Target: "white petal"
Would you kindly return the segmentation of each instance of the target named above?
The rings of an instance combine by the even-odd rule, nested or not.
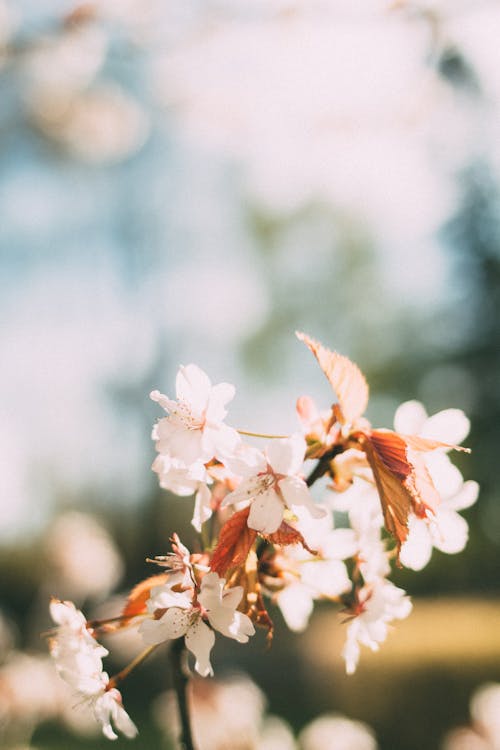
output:
[[[355,531],[352,529],[341,528],[331,531],[326,539],[321,546],[322,555],[329,559],[343,560],[355,556],[358,550],[359,545]]]
[[[180,367],[176,378],[176,394],[179,401],[183,401],[190,405],[193,412],[197,415],[201,415],[206,408],[211,388],[211,383],[206,373],[193,363],[186,366]]]
[[[270,534],[275,532],[282,522],[284,510],[284,506],[280,498],[274,490],[268,490],[257,495],[251,505],[248,521],[248,527],[265,534]]]
[[[139,625],[138,632],[142,635],[144,642],[148,645],[152,645],[164,642],[163,641],[177,638],[185,634],[190,625],[191,613],[183,609],[172,607],[158,620],[146,619]]]
[[[434,546],[441,551],[450,554],[455,554],[462,551],[466,545],[468,537],[468,524],[459,514],[452,510],[440,509],[436,516],[436,520],[430,527]]]
[[[432,550],[432,543],[430,533],[426,521],[411,516],[409,523],[409,533],[407,539],[401,548],[400,557],[400,561],[402,565],[413,570],[418,571],[422,569],[427,565],[431,558]]]
[[[209,610],[216,609],[221,606],[223,590],[225,583],[225,579],[218,576],[218,574],[212,571],[206,574],[203,578],[201,584],[201,589],[198,598],[204,609]],[[242,594],[242,587],[237,587],[239,590],[238,604]]]
[[[147,602],[148,610],[152,613],[158,609],[166,609],[173,607],[184,609],[191,609],[191,596],[186,592],[172,591],[172,586],[179,582],[180,575],[174,578],[170,575],[168,583],[152,587],[150,597]]]
[[[287,587],[279,593],[276,599],[287,625],[292,631],[299,632],[305,630],[313,610],[313,597],[308,587],[300,583],[294,583]]]
[[[246,479],[254,476],[259,473],[266,471],[267,464],[267,460],[263,452],[254,447],[242,442],[240,442],[234,451],[225,458],[224,462],[226,466],[233,474]]]
[[[285,501],[288,507],[299,506],[306,508],[312,517],[317,519],[324,518],[328,513],[326,509],[315,504],[310,493],[309,489],[304,481],[298,477],[288,476],[278,482],[279,488],[283,495]]]
[[[201,676],[205,677],[209,675],[213,675],[213,670],[210,661],[210,653],[215,641],[215,634],[199,617],[190,626],[185,636],[185,642],[186,646],[196,658],[195,669]]]
[[[338,560],[315,560],[302,564],[301,573],[301,578],[303,583],[307,585],[316,596],[334,597],[351,590],[352,584],[349,578],[345,564]]]
[[[118,704],[117,705],[114,716],[114,723],[117,729],[127,738],[132,739],[136,737],[138,733],[137,728],[122,705]]]
[[[159,391],[154,389],[150,394],[150,399],[156,402],[166,410],[169,411],[173,408],[175,408],[175,402],[170,399]]]
[[[235,386],[227,383],[221,383],[211,388],[206,414],[206,419],[210,421],[222,421],[226,415],[227,411],[224,406],[234,398],[235,392]]]
[[[429,417],[421,433],[422,437],[437,440],[459,446],[469,433],[470,427],[470,422],[462,410],[458,409],[447,409],[437,413],[433,416]]]
[[[263,478],[257,476],[253,476],[248,479],[243,480],[236,489],[227,495],[224,499],[221,505],[222,508],[245,501],[250,501],[264,490]]]
[[[451,509],[456,511],[465,509],[472,506],[476,502],[479,492],[479,484],[471,479],[465,482],[460,490],[446,501],[446,508]]]
[[[203,442],[203,435],[202,431],[198,429],[192,430],[177,425],[169,437],[168,441],[161,439],[156,447],[159,451],[168,453],[173,457],[178,459],[187,465],[191,465],[199,461],[205,462],[214,457],[204,449]]]
[[[210,518],[212,514],[211,503],[211,491],[205,484],[201,484],[196,494],[194,511],[191,523],[198,533],[201,533],[202,524]]]
[[[304,438],[299,432],[288,438],[282,439],[275,439],[266,446],[266,454],[270,464],[275,472],[283,475],[295,474],[301,471],[306,449],[306,443]]]
[[[420,434],[427,419],[427,413],[423,405],[415,400],[402,403],[397,409],[394,418],[394,425],[395,431],[405,434],[414,435]]]
[[[439,495],[444,499],[456,494],[462,486],[463,482],[463,477],[459,470],[451,461],[448,454],[438,451],[425,455],[425,464],[430,474],[432,480]]]
[[[215,424],[207,423],[203,433],[203,444],[206,454],[210,454],[211,457],[215,456],[224,463],[228,458],[234,454],[241,442],[240,435],[232,428],[222,423]]]

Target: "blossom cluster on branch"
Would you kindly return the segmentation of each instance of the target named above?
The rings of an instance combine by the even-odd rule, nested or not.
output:
[[[476,502],[478,483],[464,480],[448,456],[468,435],[469,421],[459,409],[448,409],[428,418],[423,406],[413,400],[398,407],[393,430],[374,428],[364,416],[370,394],[364,376],[353,362],[303,334],[297,334],[316,358],[338,399],[329,409],[319,410],[311,398],[303,395],[297,402],[299,429],[289,436],[260,435],[226,425],[227,405],[234,397],[235,387],[224,382],[215,386],[198,366],[191,364],[178,369],[175,400],[155,391],[150,396],[166,411],[152,429],[158,455],[152,465],[162,487],[182,497],[194,497],[192,525],[200,535],[200,552],[192,554],[174,533],[171,552],[152,560],[163,570],[134,587],[121,614],[112,620],[87,622],[70,602],[51,602],[51,614],[58,626],[51,638],[51,651],[60,674],[74,689],[90,699],[106,736],[117,737],[112,727],[131,737],[137,730],[123,709],[117,684],[161,643],[183,640],[185,648],[195,656],[194,670],[204,677],[214,674],[210,656],[217,634],[246,644],[259,626],[266,629],[269,641],[273,636],[272,604],[279,608],[289,628],[298,632],[306,627],[316,600],[337,602],[347,626],[343,654],[348,674],[356,670],[362,645],[375,651],[386,638],[391,622],[408,616],[413,606],[406,592],[389,581],[393,563],[420,571],[429,561],[434,547],[446,553],[460,552],[467,542],[468,526],[459,512]],[[137,627],[147,649],[112,679],[102,669],[102,657],[108,653],[94,640],[100,631],[113,632],[128,627]],[[309,489],[320,479],[325,486],[321,504],[316,502]],[[248,435],[267,441],[259,449],[244,440]]]

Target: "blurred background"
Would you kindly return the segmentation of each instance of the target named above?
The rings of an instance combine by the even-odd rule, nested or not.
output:
[[[144,558],[165,552],[173,530],[192,545],[191,503],[159,491],[149,467],[155,453],[149,434],[159,409],[147,397],[153,387],[173,395],[177,365],[195,362],[216,382],[226,380],[238,386],[229,421],[238,428],[274,432],[296,429],[295,399],[307,392],[327,408],[332,396],[317,365],[293,335],[297,327],[354,359],[366,374],[373,392],[367,417],[389,428],[398,402],[420,398],[430,413],[448,407],[462,407],[471,418],[470,456],[458,456],[459,469],[482,484],[478,504],[466,512],[471,534],[466,552],[450,557],[436,551],[423,572],[399,571],[394,580],[414,597],[414,614],[396,627],[378,655],[364,653],[356,676],[346,678],[339,651],[345,635],[337,613],[320,606],[306,635],[290,636],[276,611],[277,638],[269,653],[262,638],[244,648],[230,642],[217,645],[214,660],[217,675],[236,668],[247,672],[266,694],[269,709],[296,734],[320,713],[335,711],[370,725],[382,750],[438,750],[452,727],[469,722],[469,695],[485,681],[500,681],[500,496],[495,474],[500,442],[500,78],[500,5],[494,0],[301,0],[101,0],[80,4],[66,0],[0,0],[0,354],[0,592],[0,744],[9,749],[100,748],[108,744],[76,709],[47,659],[41,632],[48,627],[47,597],[71,598],[92,617],[119,611],[125,590],[151,571]],[[169,711],[155,697],[170,686],[165,656],[161,654],[123,686],[125,704],[141,730],[137,741],[117,740],[115,747],[170,747],[164,723]],[[119,670],[137,646],[123,636],[113,666]],[[373,743],[345,745],[353,750],[373,749]],[[276,735],[267,747],[287,750]],[[463,750],[488,746],[455,744]]]

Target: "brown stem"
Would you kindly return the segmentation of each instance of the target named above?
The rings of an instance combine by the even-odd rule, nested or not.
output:
[[[342,446],[334,446],[327,451],[320,459],[306,480],[307,487],[311,487],[318,479],[327,474],[330,468],[330,462],[334,457],[343,451]]]
[[[187,691],[189,680],[186,670],[185,660],[186,658],[186,651],[183,638],[179,638],[173,641],[169,654],[173,683],[178,706],[181,728],[179,743],[181,750],[196,750],[191,731],[191,726],[187,696]]]

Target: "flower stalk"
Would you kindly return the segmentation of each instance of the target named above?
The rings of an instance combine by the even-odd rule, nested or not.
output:
[[[179,714],[181,729],[179,740],[179,745],[182,750],[196,750],[192,736],[188,696],[188,691],[189,677],[187,673],[186,662],[186,649],[184,643],[184,639],[179,638],[174,640],[169,652],[170,665],[173,683]]]

